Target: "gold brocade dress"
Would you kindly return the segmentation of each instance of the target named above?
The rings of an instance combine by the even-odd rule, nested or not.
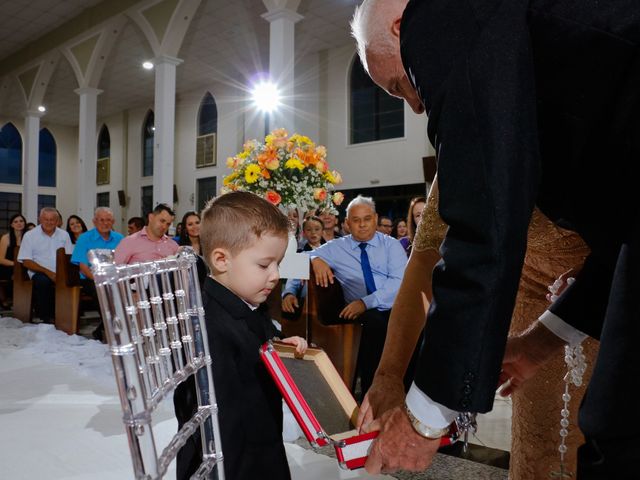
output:
[[[511,480],[539,480],[551,478],[551,472],[559,472],[560,458],[558,450],[560,443],[560,412],[563,407],[562,395],[565,387],[564,376],[567,370],[563,354],[559,355],[543,366],[537,374],[512,395],[512,439],[509,474]],[[544,216],[539,210],[535,208],[529,227],[527,249],[510,329],[510,335],[522,332],[546,310],[549,304],[546,298],[548,287],[562,274],[572,268],[581,267],[590,250],[578,234],[559,228]],[[578,446],[585,441],[577,426],[577,414],[580,403],[590,378],[599,343],[589,337],[583,344],[587,365],[582,387],[570,386],[571,401],[569,405],[570,417],[569,435],[566,440],[565,469],[573,473],[575,479]],[[419,251],[431,249],[438,251],[448,228],[438,214],[438,195],[437,180],[434,180],[421,221],[417,229],[413,248]]]

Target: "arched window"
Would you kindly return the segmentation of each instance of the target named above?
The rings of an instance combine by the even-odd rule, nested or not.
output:
[[[103,125],[100,130],[97,147],[97,169],[96,184],[99,185],[110,184],[110,136],[109,131],[106,125]]]
[[[350,76],[350,143],[354,144],[386,139],[404,137],[404,109],[403,100],[391,96],[374,83],[364,69],[357,54],[352,64]]]
[[[217,108],[213,97],[208,91],[201,102],[198,114],[198,127],[196,151],[196,167],[216,166]]]
[[[49,187],[56,187],[56,166],[57,162],[56,143],[54,137],[47,128],[42,128],[39,133],[39,151],[38,174],[38,186]]]
[[[147,114],[144,124],[143,129],[142,156],[142,176],[153,176],[153,162],[154,140],[155,127],[154,124],[154,113],[151,109]]]
[[[0,128],[0,183],[18,184],[22,184],[22,139],[16,127],[12,123],[8,123]]]

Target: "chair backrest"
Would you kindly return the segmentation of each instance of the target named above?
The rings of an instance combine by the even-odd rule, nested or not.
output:
[[[176,256],[155,261],[128,265],[115,265],[112,250],[90,250],[89,256],[108,341],[110,347],[136,479],[148,480],[162,478],[180,449],[199,427],[201,433],[203,457],[202,463],[192,478],[224,480],[220,436],[204,314],[196,268],[196,256],[190,247],[181,247]],[[162,400],[190,375],[195,377],[198,405],[196,413],[178,432],[159,455],[152,429],[152,415]]]

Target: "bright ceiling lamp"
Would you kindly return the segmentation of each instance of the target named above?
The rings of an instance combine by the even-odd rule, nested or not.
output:
[[[280,94],[276,85],[269,81],[264,81],[255,85],[252,91],[252,98],[254,103],[259,110],[266,112],[270,112],[276,109],[280,104]]]

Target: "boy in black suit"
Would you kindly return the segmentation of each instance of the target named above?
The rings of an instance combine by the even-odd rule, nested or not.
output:
[[[203,299],[220,427],[225,476],[230,480],[265,478],[272,480],[291,479],[282,438],[282,400],[278,388],[259,359],[259,346],[279,334],[262,305],[279,280],[278,266],[284,255],[288,237],[288,220],[276,207],[260,197],[244,192],[232,192],[211,201],[202,212],[201,237],[202,252],[211,272],[203,287]],[[198,431],[180,451],[177,458],[177,479],[188,479],[196,470],[201,461],[201,439]],[[180,428],[191,416],[197,405],[193,379],[178,386],[174,398],[174,404]],[[297,353],[303,354],[307,346],[306,341],[299,337],[290,337],[282,341],[296,346]]]

